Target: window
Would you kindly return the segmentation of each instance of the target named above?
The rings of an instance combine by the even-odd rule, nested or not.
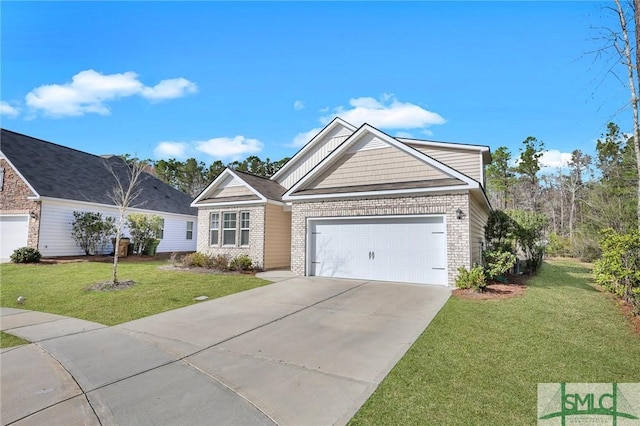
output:
[[[219,244],[219,230],[220,226],[219,219],[219,213],[210,213],[210,234],[209,245],[213,246]]]
[[[223,245],[236,245],[236,212],[224,212],[223,215]]]
[[[240,245],[243,246],[249,245],[249,236],[250,212],[241,212],[240,227]]]
[[[163,217],[160,221],[160,226],[156,236],[157,239],[163,239],[164,233],[164,224],[165,222]]]
[[[188,240],[192,240],[193,238],[193,226],[194,222],[192,221],[187,221],[186,226],[186,239]]]

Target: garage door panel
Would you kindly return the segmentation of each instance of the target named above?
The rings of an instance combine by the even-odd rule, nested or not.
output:
[[[437,284],[447,285],[446,262],[446,240],[444,220],[442,216],[428,216],[426,217],[411,217],[319,220],[311,222],[310,259],[310,274],[320,276]]]
[[[14,250],[27,245],[28,235],[28,215],[12,215],[10,216],[0,216],[0,259],[9,259]]]

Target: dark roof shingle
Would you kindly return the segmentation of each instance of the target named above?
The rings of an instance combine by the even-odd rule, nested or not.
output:
[[[119,170],[118,163],[122,166],[122,159],[114,156],[105,158],[10,131],[1,128],[0,150],[36,191],[40,196],[113,205],[110,195],[115,184],[115,179],[106,164],[116,165],[113,170]],[[155,211],[191,215],[197,215],[197,209],[190,207],[192,197],[176,189],[145,172],[139,182],[141,193],[133,207]]]
[[[249,173],[231,169],[235,173],[243,180],[266,198],[272,200],[282,202],[282,196],[287,190],[276,182],[271,180],[268,178],[255,175]]]

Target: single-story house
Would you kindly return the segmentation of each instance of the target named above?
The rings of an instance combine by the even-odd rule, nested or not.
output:
[[[3,129],[0,138],[0,259],[6,260],[17,247],[29,246],[38,249],[43,256],[72,256],[85,254],[70,235],[74,211],[101,213],[105,216],[119,217],[118,210],[110,196],[116,183],[115,179],[107,165],[114,165],[113,170],[123,170],[121,158],[116,156],[98,156]],[[140,194],[127,212],[159,215],[164,221],[157,252],[179,252],[196,251],[197,211],[191,205],[192,197],[164,183],[152,175],[144,172],[139,182]],[[112,245],[103,248],[105,253],[114,251]],[[126,228],[124,234],[128,235]]]
[[[459,266],[469,267],[480,262],[484,239],[484,229],[491,207],[484,190],[486,165],[491,161],[490,149],[485,146],[441,142],[393,137],[367,124],[358,128],[337,117],[316,135],[270,179],[227,169],[196,197],[191,205],[198,209],[197,251],[234,256],[242,253],[249,255],[255,264],[265,269],[288,268],[297,275],[367,279],[427,284],[454,285]]]

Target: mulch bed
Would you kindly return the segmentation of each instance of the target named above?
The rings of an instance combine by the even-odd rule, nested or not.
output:
[[[51,264],[74,263],[90,262],[113,263],[113,256],[103,255],[94,255],[90,256],[69,256],[50,258],[42,258],[40,262],[42,264]],[[117,258],[119,263],[149,261],[159,260],[168,258],[168,256],[145,256],[147,255],[140,256],[135,254],[130,256]]]
[[[255,275],[255,273],[260,271],[232,271],[216,269],[212,268],[196,267],[183,266],[178,264],[179,265],[163,265],[158,268],[162,270],[177,271],[189,272],[206,274],[231,275]]]
[[[125,280],[121,281],[118,281],[115,285],[110,281],[103,282],[97,283],[84,289],[87,291],[114,291],[127,289],[135,285],[135,281],[131,280]]]
[[[526,275],[506,275],[508,283],[496,282],[490,282],[484,292],[478,292],[473,289],[456,289],[452,291],[452,294],[457,297],[465,299],[483,300],[504,299],[522,296],[526,289],[526,283],[530,277]]]

